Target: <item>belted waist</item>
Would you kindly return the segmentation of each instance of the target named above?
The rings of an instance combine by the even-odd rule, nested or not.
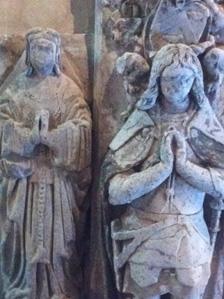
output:
[[[171,214],[161,213],[145,212],[141,210],[137,209],[134,209],[134,211],[137,217],[142,219],[154,221],[152,222],[158,222],[165,221],[179,223],[183,223],[190,220],[191,221],[195,220],[193,219],[198,219],[203,218],[203,209],[200,210],[200,211],[193,214],[185,214],[187,215],[179,214]]]
[[[36,183],[44,183],[48,185],[54,183],[54,175],[55,177],[54,169],[46,167],[43,167],[41,164],[40,168],[36,167],[35,168],[33,174],[31,176],[31,182]]]

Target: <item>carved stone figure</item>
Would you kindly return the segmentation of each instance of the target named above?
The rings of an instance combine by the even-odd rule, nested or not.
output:
[[[138,4],[137,1],[129,0],[125,0],[120,6],[121,15],[124,17],[133,18],[141,16],[141,8]]]
[[[133,110],[137,101],[141,95],[143,90],[147,89],[147,81],[150,69],[149,65],[145,59],[141,55],[134,53],[127,52],[120,57],[119,57],[116,64],[118,73],[122,76],[124,86],[126,93],[128,104],[127,111],[121,114],[124,116],[128,116]]]
[[[209,97],[209,99],[211,103],[215,102],[214,105],[219,105],[220,101],[220,86],[221,86],[223,82],[224,70],[224,53],[223,49],[216,48],[212,48],[209,52],[205,54],[202,64],[205,71],[204,73],[205,75],[205,81],[206,93]],[[221,112],[224,109],[216,109],[217,113]]]
[[[162,0],[154,3],[142,1],[146,3],[138,3],[139,9],[135,6],[137,5],[136,1],[124,1],[120,3],[119,9],[120,17],[116,16],[111,24],[113,24],[111,29],[113,38],[116,43],[118,53],[124,53],[125,51],[138,53],[142,55],[149,61],[161,47],[169,43],[181,43],[186,44],[192,47],[197,55],[206,54],[205,61],[203,56],[200,57],[203,67],[204,72],[208,75],[209,79],[205,81],[205,85],[206,95],[215,102],[219,101],[220,97],[220,88],[222,81],[222,63],[224,52],[220,45],[224,44],[223,32],[224,24],[224,12],[221,6],[216,3],[212,0],[203,1],[199,0],[182,1]],[[216,77],[210,75],[210,68],[206,62],[214,55],[214,50],[216,58]]]
[[[149,32],[152,50],[160,49],[164,45],[170,42],[175,43],[179,42],[190,45],[191,44],[198,44],[203,38],[203,43],[207,37],[209,33],[207,26],[211,15],[210,11],[205,2],[192,0],[190,1],[165,1],[161,0],[160,3],[152,22]]]
[[[80,292],[82,277],[79,256],[79,222],[81,215],[80,209],[90,180],[89,172],[91,152],[91,118],[89,109],[84,99],[83,93],[75,83],[60,71],[60,37],[58,33],[52,30],[33,29],[27,36],[26,58],[27,70],[19,75],[8,87],[0,97],[0,136],[1,154],[0,167],[2,180],[1,185],[1,206],[0,213],[1,229],[0,248],[1,270],[0,277],[2,285],[1,290],[1,298],[8,299],[15,299],[80,298]]]
[[[212,126],[217,122],[224,123],[223,81],[224,9],[223,1],[213,0],[109,0],[98,2],[97,24],[102,24],[102,45],[98,48],[99,29],[96,36],[97,52],[95,89],[95,108],[97,112],[96,127],[98,128],[96,169],[97,175],[101,165],[101,179],[95,176],[92,207],[92,232],[91,255],[92,260],[89,299],[139,298],[158,298],[160,294],[168,292],[173,294],[163,297],[198,298],[207,283],[204,299],[222,299],[224,295],[223,279],[224,267],[223,216],[220,222],[223,206],[222,200],[217,202],[207,189],[202,197],[201,185],[196,187],[197,191],[192,191],[188,178],[179,180],[180,174],[172,176],[163,183],[159,181],[155,189],[141,197],[136,193],[144,191],[144,171],[161,160],[160,153],[161,141],[169,127],[169,123],[175,122],[175,131],[168,134],[172,141],[172,151],[174,158],[173,169],[177,172],[178,136],[175,132],[180,130],[185,137],[185,144],[188,158],[203,171],[193,175],[200,183],[205,173],[210,173],[217,189],[223,185],[222,174],[223,157],[219,166],[213,160],[222,156],[224,139],[223,133],[216,137]],[[192,238],[187,239],[181,223],[179,237],[184,236],[178,251],[176,242],[167,241],[167,234],[173,235],[170,228],[164,231],[164,242],[156,241],[146,233],[146,240],[142,241],[142,231],[153,223],[151,201],[160,213],[160,207],[166,209],[164,202],[168,197],[181,210],[180,214],[189,215],[185,209],[192,208],[192,202],[196,204],[204,202],[205,219],[210,231],[209,237],[202,215],[199,224],[189,216],[186,221],[194,226],[205,240],[204,245],[201,238],[192,232]],[[196,88],[194,83],[189,90],[190,108],[183,113],[165,113],[163,106],[170,97],[165,97],[165,91],[161,89],[161,81],[165,87],[165,77],[171,77],[169,82],[181,82],[180,74],[187,73],[185,66],[190,69],[195,65],[195,60],[200,74],[201,88]],[[181,50],[180,59],[183,68],[177,63],[177,72],[171,59],[167,64],[167,51],[163,50],[161,61],[168,73],[159,69],[156,76],[152,61],[158,61],[157,52],[169,43],[188,45],[194,52]],[[155,79],[151,94],[159,94],[158,99],[152,107],[143,113],[135,104],[141,96],[148,81],[148,76]],[[172,251],[171,247],[176,249],[173,259],[179,255],[184,257],[179,264],[173,265],[171,270],[162,264]],[[197,269],[189,266],[193,264],[195,257],[197,267],[204,257],[207,264],[197,284]],[[199,132],[192,130],[194,138],[188,137],[190,129],[199,116],[202,120],[195,125]],[[185,258],[188,263],[187,273],[180,273],[180,267]],[[161,261],[158,270],[147,268],[153,261]],[[199,97],[210,102],[200,106],[196,104]],[[117,289],[111,274],[115,269]],[[110,144],[110,149],[102,166],[102,160]],[[166,184],[171,187],[171,192],[165,195]],[[151,244],[156,244],[158,250],[150,251]],[[208,283],[210,263],[212,257],[211,275]],[[121,204],[128,197],[132,203]],[[163,222],[163,216],[158,215],[158,223]],[[163,237],[161,232],[156,233],[154,238]],[[220,174],[219,178],[213,175],[217,169]],[[145,215],[140,217],[138,205]],[[197,214],[198,210],[195,206],[191,212]],[[176,84],[171,89],[177,94]],[[182,202],[186,191],[186,200],[182,206]],[[123,114],[126,120],[124,127],[120,130],[124,121]],[[184,163],[183,170],[189,170]],[[188,102],[183,100],[183,107]],[[208,179],[206,186],[211,186]],[[175,196],[172,194],[174,184]],[[210,112],[206,115],[207,106]],[[154,187],[149,183],[146,187]],[[161,253],[160,260],[156,257]],[[167,66],[173,64],[173,69]],[[116,142],[110,142],[115,137]],[[216,241],[216,235],[221,230]],[[208,129],[212,131],[209,136]],[[191,85],[191,80],[186,85]]]
[[[141,52],[143,51],[142,46],[142,42],[141,35],[143,27],[143,23],[141,18],[120,18],[114,23],[112,32],[113,34],[113,39],[120,48],[122,52],[127,51],[137,52]]]
[[[116,285],[119,292],[131,298],[140,299],[159,298],[162,294],[171,293],[175,298],[196,299],[202,297],[210,275],[210,267],[213,245],[203,215],[203,206],[205,195],[210,194],[213,203],[223,207],[224,189],[224,165],[223,160],[224,138],[224,131],[217,119],[204,93],[203,76],[200,62],[191,48],[182,44],[168,44],[159,51],[153,60],[150,77],[147,89],[138,102],[136,108],[111,143],[109,152],[102,167],[102,174],[103,190],[100,195],[105,196],[104,213],[103,219],[112,227],[104,232],[110,249],[110,238],[112,238],[112,257],[109,249],[108,256],[112,260],[116,281]],[[109,203],[108,209],[105,203]]]
[[[206,52],[206,57],[202,59],[203,69],[208,77],[205,83],[206,91],[206,95],[215,102],[220,99],[219,94],[222,81],[222,63],[224,55],[224,52],[222,48],[215,48],[217,43],[220,45],[224,43],[224,40],[219,31],[223,32],[224,24],[223,20],[224,16],[224,12],[213,0],[201,1],[196,0],[186,1],[167,1],[161,0],[158,6],[152,20],[149,18],[149,22],[146,22],[144,37],[145,38],[144,45],[146,52],[156,51],[168,43],[183,43],[191,46],[198,55]],[[217,60],[213,66],[214,71],[211,71],[211,62]],[[212,74],[215,70],[216,75]],[[215,56],[215,59],[211,58]]]

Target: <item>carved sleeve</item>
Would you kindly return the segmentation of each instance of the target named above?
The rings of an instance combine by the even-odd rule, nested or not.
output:
[[[69,99],[66,109],[67,111],[64,116],[63,122],[55,129],[50,132],[49,137],[49,147],[53,149],[54,154],[53,158],[53,162],[54,166],[59,167],[65,168],[69,170],[80,171],[84,169],[90,165],[91,155],[91,120],[89,108],[82,97],[78,96]]]
[[[209,194],[215,198],[218,198],[223,197],[224,199],[224,169],[219,168],[205,168],[188,161],[184,167],[178,169],[178,172],[181,176],[184,179],[190,184],[205,193]]]
[[[130,174],[118,174],[111,180],[109,188],[109,202],[113,205],[121,205],[130,203],[134,200],[139,198],[150,192],[156,188],[160,185],[166,180],[170,173],[169,169],[162,163],[159,163],[151,167],[138,173]]]
[[[10,101],[1,99],[0,108],[0,117],[1,139],[1,158],[5,158],[11,155],[17,155],[21,157],[30,157],[34,149],[38,139],[38,135],[30,129],[23,126],[19,119],[20,118],[16,119],[16,114],[17,114],[15,105],[13,105]]]

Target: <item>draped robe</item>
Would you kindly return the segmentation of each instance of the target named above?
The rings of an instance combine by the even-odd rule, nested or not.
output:
[[[1,156],[0,167],[2,174],[1,191],[1,245],[0,249],[2,288],[1,298],[9,299],[20,298],[44,299],[63,296],[71,298],[79,298],[80,281],[81,277],[76,243],[77,231],[76,227],[79,222],[81,205],[84,196],[82,192],[89,185],[89,172],[91,152],[91,122],[90,113],[81,91],[75,83],[62,73],[59,77],[50,76],[43,79],[28,77],[23,72],[2,94],[0,100],[0,144]],[[49,114],[49,131],[51,135],[51,142],[50,146],[40,144],[36,145],[31,136],[36,116],[41,109],[47,110]]]
[[[129,256],[124,246],[116,246],[116,240],[110,239],[116,239],[116,235],[121,238],[124,244],[122,237],[124,227],[118,227],[116,223],[121,222],[128,210],[129,205],[114,207],[108,204],[108,188],[111,178],[119,174],[136,172],[144,163],[149,164],[157,158],[158,153],[152,153],[148,157],[150,149],[154,149],[154,144],[158,137],[154,132],[156,125],[150,116],[150,112],[135,110],[115,137],[110,145],[110,149],[103,163],[101,173],[101,177],[98,194],[102,210],[101,219],[101,223],[104,232],[101,236],[102,239],[97,241],[105,244],[104,251],[101,252],[101,256],[94,257],[93,274],[97,273],[98,264],[102,263],[103,273],[111,272],[114,267],[114,278],[103,283],[107,286],[107,290],[101,295],[100,290],[98,296],[93,294],[91,298],[112,298],[117,295],[110,295],[110,289],[114,284],[114,280],[116,280],[118,290],[122,290],[124,286],[122,286],[124,267],[134,255],[136,248],[142,248],[137,244],[130,245],[131,249]],[[222,190],[222,186],[224,178],[224,168],[223,161],[224,145],[222,141],[224,137],[224,131],[206,99],[202,108],[194,107],[194,112],[186,124],[186,130],[189,134],[188,143],[198,158],[209,170],[215,184],[216,190]],[[125,226],[125,233],[129,234],[134,233],[131,226],[129,230]],[[134,229],[136,233],[136,239],[141,238],[139,231]],[[103,258],[107,257],[110,263],[101,262]],[[113,263],[120,258],[119,264]],[[211,259],[206,255],[209,264]],[[221,198],[224,195],[220,193]],[[120,261],[123,257],[123,262]]]

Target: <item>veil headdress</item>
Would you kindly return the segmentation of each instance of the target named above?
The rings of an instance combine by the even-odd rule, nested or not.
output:
[[[60,34],[56,31],[52,29],[47,29],[45,30],[41,28],[38,27],[33,29],[26,34],[26,57],[25,61],[28,68],[27,72],[27,76],[31,76],[33,73],[33,69],[30,58],[30,47],[31,43],[35,40],[41,39],[45,39],[49,41],[54,43],[56,47],[56,51],[55,64],[53,69],[53,73],[57,76],[61,75],[60,74],[60,68],[61,48],[61,41]]]
[[[155,56],[152,63],[151,71],[147,90],[143,94],[141,98],[137,103],[137,108],[140,110],[148,110],[154,106],[158,98],[160,91],[160,78],[164,70],[168,67],[173,64],[181,66],[190,69],[194,73],[195,79],[192,88],[192,94],[197,105],[198,105],[200,108],[207,99],[204,92],[203,73],[200,62],[197,56],[194,52],[190,47],[183,44],[168,44],[160,49]]]

